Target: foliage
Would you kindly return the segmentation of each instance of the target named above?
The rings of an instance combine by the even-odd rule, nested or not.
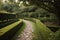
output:
[[[0,3],[0,10],[2,10],[2,5],[4,4]]]

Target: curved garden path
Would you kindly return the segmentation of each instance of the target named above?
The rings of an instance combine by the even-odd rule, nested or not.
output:
[[[34,32],[33,26],[31,22],[26,20],[24,20],[22,21],[26,23],[26,27],[22,33],[20,34],[16,40],[32,40],[33,36],[33,32]]]

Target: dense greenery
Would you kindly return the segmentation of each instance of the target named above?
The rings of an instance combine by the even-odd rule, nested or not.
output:
[[[38,1],[38,0],[34,1],[35,0],[29,1],[30,5],[26,4],[26,1],[22,1],[23,3],[20,3],[20,1],[17,3],[15,1],[12,0],[9,0],[9,3],[7,2],[5,4],[2,3],[0,4],[0,10],[5,10],[12,13],[12,12],[17,14],[19,18],[24,18],[27,17],[27,18],[37,18],[37,19],[40,19],[41,21],[45,23],[46,22],[49,21],[49,23],[52,22],[52,24],[55,24],[56,25],[55,23],[57,23],[57,25],[59,24],[58,22],[59,22],[59,20],[58,21],[59,17],[56,15],[57,12],[56,11],[57,9],[55,7],[52,3],[55,3],[50,1],[50,2],[42,2],[42,1]],[[56,22],[54,23],[54,22]],[[33,4],[33,5],[32,4]],[[47,24],[48,24],[48,23]]]
[[[59,0],[57,0],[53,1],[53,2],[49,0],[49,1],[44,0],[46,1],[38,0],[30,0],[32,1],[28,0],[28,3],[26,3],[26,0],[21,0],[20,2],[20,0],[17,2],[16,2],[13,0],[9,0],[9,2],[4,2],[6,3],[0,2],[0,10],[2,11],[3,10],[7,11],[11,13],[15,13],[20,20],[21,18],[24,19],[29,20],[35,23],[32,24],[36,26],[34,27],[35,29],[34,35],[37,36],[32,40],[40,40],[38,39],[43,40],[59,40],[60,36],[60,32],[59,34],[60,30],[59,30],[56,32],[55,33],[50,30],[47,26],[52,27],[60,27],[59,25],[60,25],[59,21],[60,23],[60,14],[59,16],[60,10],[60,4],[59,6],[60,2]],[[0,35],[2,35],[8,31],[12,28],[14,27],[12,26],[15,26],[20,23],[18,21],[17,24],[15,23],[6,27],[2,29],[1,28],[2,32]],[[21,31],[22,29],[22,32],[26,25],[24,24],[21,30],[20,28],[20,32],[17,33],[17,37],[18,35]],[[32,19],[29,19],[30,18]],[[35,18],[36,18],[36,19],[35,20]],[[39,20],[38,21],[38,19],[39,19]],[[7,30],[7,28],[8,28],[8,29]],[[24,28],[23,28],[23,27],[24,27]]]

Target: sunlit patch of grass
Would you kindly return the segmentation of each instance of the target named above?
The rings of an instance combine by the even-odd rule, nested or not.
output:
[[[13,23],[5,27],[0,29],[0,36],[4,35],[5,33],[9,31],[22,22],[22,20],[20,20],[18,21]]]
[[[45,25],[40,20],[37,19],[34,19],[34,18],[31,19],[32,18],[26,20],[29,20],[35,23],[33,25],[35,25],[34,29],[35,29],[33,33],[34,34],[34,37],[33,40],[54,40],[52,39],[53,38],[52,36],[53,36],[54,33]],[[52,37],[52,38],[51,38]]]
[[[25,22],[24,21],[22,26],[16,34],[12,39],[13,40],[14,40],[22,33],[26,26]]]
[[[47,29],[49,28],[45,26],[47,25],[44,25],[41,21],[36,19],[37,30],[38,28],[40,35],[44,38],[42,39],[47,40],[52,36],[49,34],[53,34],[53,32],[49,29]]]
[[[41,34],[40,33],[40,32],[35,23],[33,23],[34,27],[33,38],[32,40],[43,40],[43,38]]]
[[[26,25],[23,21],[23,26],[22,27],[18,32],[16,35],[17,35],[21,34],[26,26]]]

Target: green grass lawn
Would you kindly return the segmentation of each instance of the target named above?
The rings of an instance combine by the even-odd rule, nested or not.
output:
[[[60,40],[60,29],[56,32],[55,33],[52,31],[45,25],[39,20],[37,19],[27,19],[34,22],[33,26],[34,25],[35,25],[34,29],[35,28],[34,34],[35,38],[34,36],[33,40]]]
[[[12,39],[12,40],[16,40],[14,39],[18,37],[17,36],[21,34],[25,28],[26,26],[25,22],[24,21],[22,26],[16,34]]]
[[[33,34],[34,34],[33,40],[60,40],[60,29],[56,32],[55,33],[49,29],[46,25],[43,24],[40,20],[32,18],[27,18],[29,19],[25,19],[31,21],[32,25],[34,26],[34,30]],[[23,21],[21,19],[20,21],[13,23],[12,24],[1,29],[0,30],[0,36],[1,36],[13,28],[17,25]],[[20,35],[23,31],[26,26],[25,22],[23,22],[23,26],[21,27],[17,33],[13,38],[12,40],[14,40],[16,36]]]
[[[36,19],[36,25],[38,30],[36,31],[39,31],[40,34],[43,39],[44,40],[54,40],[52,39],[51,38],[54,33],[47,27],[47,26],[43,24],[40,20]]]
[[[35,28],[34,32],[34,36],[36,36],[32,39],[35,40],[53,40],[54,36],[53,38],[54,35],[52,34],[54,34],[47,26],[43,24],[40,20],[32,18],[33,19],[29,18],[31,19],[28,18],[27,20],[29,20],[35,23],[32,25],[35,25],[34,30]]]

